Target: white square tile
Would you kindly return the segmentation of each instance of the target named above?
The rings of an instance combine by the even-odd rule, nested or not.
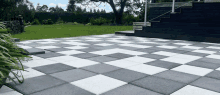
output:
[[[21,76],[21,73],[23,75],[24,79],[26,79],[40,76],[45,75],[44,73],[38,71],[31,68],[26,68],[28,69],[24,69],[27,71],[23,71],[19,72],[21,71],[17,72],[19,71],[14,71],[12,72],[17,73],[18,72],[18,75]],[[13,74],[11,73],[8,75],[11,76],[13,78],[15,78]],[[12,82],[11,80],[7,79],[7,83]],[[22,78],[23,77],[19,77],[20,80],[22,80]],[[15,81],[17,81],[16,79]]]
[[[212,46],[210,46],[205,48],[209,48],[214,49],[219,49],[220,51],[220,47]]]
[[[32,43],[34,42],[28,41],[20,41],[22,42],[18,42],[16,43],[27,44]]]
[[[58,62],[50,60],[45,59],[42,59],[38,60],[33,60],[26,62],[23,63],[23,65],[33,68],[31,67],[35,67],[47,65],[58,63]]]
[[[213,54],[217,52],[213,51],[203,50],[193,50],[195,51],[190,51],[193,52],[202,53],[209,54]]]
[[[73,82],[70,83],[72,84],[86,90],[91,92],[95,94],[101,94],[108,91],[116,88],[123,85],[127,84],[128,83],[112,78],[102,75],[97,75],[95,76],[94,76],[80,80]]]
[[[9,92],[1,93],[1,95],[24,95],[16,91],[11,91]]]
[[[206,56],[207,58],[220,59],[220,55],[213,55],[215,54]]]
[[[79,68],[92,65],[99,64],[101,63],[97,62],[85,59],[80,59],[78,60],[71,61],[61,62],[64,64],[74,67]]]
[[[151,53],[154,54],[166,56],[171,56],[178,55],[178,53],[175,53],[163,51],[159,51],[157,52]]]
[[[144,64],[140,64],[138,65],[131,66],[127,68],[125,69],[127,69],[135,71],[142,73],[149,74],[149,75],[153,75],[157,73],[163,72],[163,71],[167,70],[167,69],[154,66]]]
[[[95,40],[91,39],[93,40],[84,40],[86,41],[95,42],[99,42],[103,40]]]
[[[162,45],[164,46],[158,46],[156,47],[168,49],[174,49],[178,47],[172,46],[168,46]]]
[[[146,41],[142,42],[137,42],[140,43],[147,43],[152,44],[156,44],[156,42]]]
[[[75,45],[89,45],[89,44],[77,42],[60,42],[64,44]]]
[[[140,45],[132,44],[120,44],[120,46],[125,46],[137,48],[149,48],[153,46],[150,46]]]
[[[37,42],[35,43],[44,44],[50,44],[55,43],[57,42],[46,41],[44,42]]]
[[[186,86],[175,92],[169,95],[220,95],[220,93],[219,93],[209,90],[197,87],[189,85]]]
[[[220,72],[220,67],[215,70],[219,70]]]
[[[148,58],[136,56],[132,57],[131,57],[123,59],[124,60],[135,62],[140,63],[145,63],[155,61],[155,59]]]
[[[139,63],[133,62],[122,59],[121,60],[117,60],[108,62],[103,62],[106,64],[118,67],[122,68],[126,68],[134,65],[141,64]]]
[[[77,46],[72,46],[70,47],[65,47],[63,48],[72,49],[84,49],[89,47]]]
[[[69,51],[65,51],[57,52],[58,53],[68,55],[76,54],[85,53],[80,51],[74,50],[67,50]]]
[[[209,73],[213,71],[214,70],[210,69],[198,67],[186,65],[182,65],[180,66],[179,66],[175,68],[171,69],[172,70],[181,72],[191,74],[200,76],[204,76]]]
[[[186,46],[191,45],[193,44],[185,43],[175,43],[174,44],[179,45],[183,45]]]
[[[181,64],[185,64],[195,60],[196,59],[186,59],[175,57],[170,57],[162,59],[159,60],[170,62]]]
[[[96,44],[94,45],[103,46],[110,46],[114,44],[103,43],[99,43],[101,44]]]
[[[59,41],[61,40],[49,39],[41,39],[41,41]]]
[[[174,57],[186,59],[190,59],[195,60],[202,58],[203,57],[190,55],[183,54],[179,54],[177,55],[171,56]]]
[[[42,47],[37,47],[35,48],[44,49],[51,49],[55,48],[59,48],[61,47],[53,46],[40,46]]]
[[[140,55],[147,54],[147,53],[136,51],[129,50],[121,49],[120,49],[118,53],[120,53],[132,55]]]
[[[106,55],[111,54],[118,53],[118,50],[114,49],[105,49],[107,50],[103,50],[91,52],[88,53],[91,53],[99,55]]]
[[[61,56],[57,57],[47,58],[47,60],[52,60],[53,61],[60,62],[73,61],[80,60],[82,58],[79,58],[71,56]]]
[[[33,47],[21,45],[16,45],[19,47],[25,49],[29,49]]]
[[[184,46],[181,48],[193,49],[200,49],[204,47],[202,47],[190,46]]]
[[[166,42],[171,40],[160,39],[158,39],[154,41],[161,41]]]
[[[80,42],[82,40],[76,40],[70,39],[72,40],[66,40],[64,41],[76,42]]]
[[[45,58],[41,58],[33,55],[28,55],[33,58],[25,58],[24,61],[20,60],[21,61],[23,62],[21,63],[25,62],[23,63],[33,60],[40,60]]]

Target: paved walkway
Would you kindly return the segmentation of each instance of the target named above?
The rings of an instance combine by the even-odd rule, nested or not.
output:
[[[16,85],[10,81],[8,85],[13,87],[17,91],[14,91],[5,86],[0,90],[0,95],[81,95],[220,95],[220,44],[215,44],[196,42],[173,40],[168,40],[152,38],[129,37],[110,34],[105,35],[100,35],[65,38],[34,40],[19,42],[19,46],[25,49],[34,48],[44,49],[47,52],[44,54],[32,55],[33,60],[22,62],[28,72],[22,72],[25,79],[24,83]]]

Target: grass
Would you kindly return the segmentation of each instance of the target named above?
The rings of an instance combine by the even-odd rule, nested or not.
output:
[[[73,25],[70,23],[66,24],[62,24],[58,25],[59,24],[47,25],[33,25],[25,28],[25,32],[24,32],[20,34],[12,34],[13,39],[14,38],[18,38],[21,40],[19,41],[32,40],[43,39],[54,38],[71,37],[82,36],[93,35],[110,34],[117,32],[115,31],[120,31],[133,30],[133,26],[111,26],[107,25],[99,26],[93,25],[95,26],[85,26],[82,24],[77,25]]]

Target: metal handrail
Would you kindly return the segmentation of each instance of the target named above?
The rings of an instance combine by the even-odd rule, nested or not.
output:
[[[172,12],[172,10],[171,10],[167,12],[154,18],[150,20],[149,21],[149,22],[153,20],[162,16],[170,12]],[[191,3],[192,2],[194,1],[190,1],[186,3],[180,6],[179,6],[176,8],[175,9],[179,8],[186,5],[187,4]]]

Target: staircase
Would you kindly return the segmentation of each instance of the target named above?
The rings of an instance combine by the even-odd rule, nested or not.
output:
[[[135,30],[135,36],[146,37],[156,37],[168,39],[187,40],[193,41],[220,42],[220,2],[211,3],[197,2],[192,2],[192,7],[188,7],[188,6],[177,8],[174,13],[168,13],[163,15],[165,15],[169,14],[169,17],[164,17],[160,16],[158,21],[153,20],[149,22],[151,22],[151,26],[147,26],[142,28],[142,30]]]

